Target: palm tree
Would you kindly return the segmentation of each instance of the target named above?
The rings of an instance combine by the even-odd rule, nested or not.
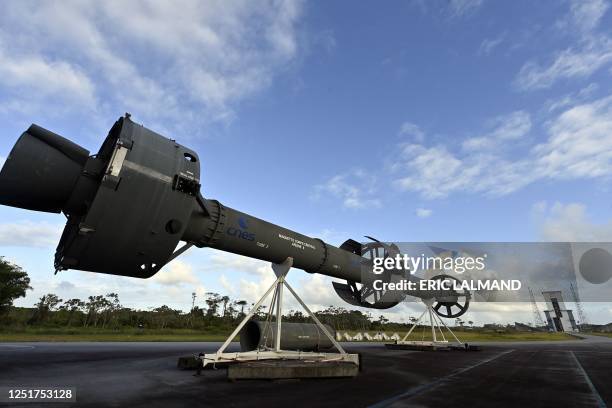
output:
[[[222,317],[226,317],[227,305],[230,299],[229,296],[225,295],[226,296],[221,297],[221,301],[223,302],[223,308]]]
[[[241,309],[240,310],[241,315],[244,315],[244,309],[247,304],[247,301],[243,300],[238,300],[237,302],[236,300],[236,305],[239,305]]]
[[[206,300],[205,301],[208,307],[207,312],[207,316],[212,317],[213,317],[217,314],[218,304],[221,300],[219,296],[221,296],[219,294],[212,292],[207,292],[206,295],[208,296]]]

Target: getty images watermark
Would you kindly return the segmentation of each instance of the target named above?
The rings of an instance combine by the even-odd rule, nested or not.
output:
[[[389,281],[388,276],[395,274],[399,271],[413,275],[419,270],[432,270],[450,272],[461,275],[467,272],[480,272],[486,270],[487,253],[480,256],[427,256],[423,254],[417,257],[399,253],[394,256],[373,258],[372,273],[376,275],[385,275],[387,279],[375,279],[372,283],[373,290],[392,291],[464,291],[501,290],[518,291],[523,287],[519,279],[473,279],[459,280],[455,279],[443,280],[417,279],[405,278]]]

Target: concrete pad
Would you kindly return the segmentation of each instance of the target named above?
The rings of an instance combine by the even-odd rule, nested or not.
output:
[[[177,357],[204,353],[215,353],[222,343],[190,342],[62,342],[0,343],[0,382],[3,386],[34,387],[50,384],[76,388],[77,406],[87,408],[127,406],[131,408],[182,408],[188,406],[250,408],[256,406],[295,408],[327,401],[330,406],[351,408],[369,406],[478,407],[513,408],[523,406],[589,408],[598,405],[597,393],[608,407],[612,406],[612,338],[585,335],[586,340],[514,342],[488,342],[478,353],[456,352],[440,353],[385,349],[382,343],[342,343],[347,353],[360,353],[362,363],[359,375],[347,378],[257,381],[228,381],[226,369],[203,370],[199,377],[190,372],[177,369]],[[66,403],[45,403],[45,407],[67,407]],[[228,352],[240,352],[238,343],[231,343]]]
[[[444,345],[422,344],[404,344],[390,343],[386,343],[385,346],[387,349],[394,350],[402,350],[425,351],[450,351],[452,346],[448,345]]]
[[[480,351],[482,350],[482,346],[481,345],[477,345],[469,344],[467,347],[467,348],[464,346],[455,345],[451,345],[450,348],[455,351]]]
[[[353,363],[336,361],[320,362],[322,361],[311,362],[294,360],[272,361],[262,361],[238,363],[232,364],[228,366],[227,377],[231,380],[264,379],[290,379],[313,378],[339,378],[354,377],[358,375],[359,371],[359,366]]]
[[[397,344],[399,343],[386,343],[385,346],[387,349],[394,350],[401,350],[424,351],[481,351],[482,347],[479,345],[468,345],[468,347],[453,344],[439,345],[441,344],[434,345],[426,342],[421,344],[417,343]]]
[[[201,360],[197,359],[196,356],[192,355],[193,356],[183,356],[178,358],[177,364],[177,368],[185,370],[193,370],[197,369],[198,366],[201,365]]]

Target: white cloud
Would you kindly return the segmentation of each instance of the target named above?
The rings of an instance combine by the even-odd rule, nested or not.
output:
[[[59,241],[63,229],[63,225],[51,224],[47,222],[40,222],[23,221],[11,223],[0,223],[0,245],[11,246],[40,247],[38,248],[54,248]]]
[[[225,275],[226,274],[222,274],[219,278],[219,282],[225,291],[228,295],[233,296],[235,295],[235,288],[233,284],[229,281]]]
[[[151,280],[162,285],[173,286],[185,284],[196,285],[200,284],[199,279],[194,275],[192,266],[186,262],[181,260],[174,260],[163,267],[161,271],[154,275]]]
[[[545,108],[549,114],[560,110],[562,109],[570,107],[580,103],[585,103],[588,99],[592,97],[595,92],[599,89],[599,85],[596,83],[590,83],[590,84],[576,92],[573,92],[553,99],[549,99],[545,104]]]
[[[587,32],[591,31],[597,27],[601,19],[607,11],[610,5],[608,1],[604,0],[571,0],[570,12],[565,24],[561,24],[563,26],[571,24],[583,32]]]
[[[438,146],[430,148],[419,145],[411,144],[401,145],[400,157],[400,161],[404,161],[405,170],[407,170],[407,175],[396,180],[396,184],[401,190],[414,191],[420,192],[424,196],[428,198],[438,198],[447,195],[450,191],[460,189],[465,187],[463,179],[470,179],[466,175],[472,172],[465,167],[461,161],[452,154],[443,146]]]
[[[477,152],[462,156],[451,152],[444,146],[439,145],[431,147],[412,144],[399,146],[400,153],[395,166],[398,175],[392,183],[402,191],[411,191],[419,193],[425,198],[431,199],[442,198],[456,192],[482,192],[493,195],[501,195],[509,193],[529,183],[529,179],[524,176],[527,172],[527,163],[521,161],[513,162],[490,153]]]
[[[326,53],[330,54],[337,48],[337,43],[335,35],[333,30],[326,29],[321,31],[317,33],[312,36],[310,44],[310,48],[316,47],[320,48],[326,52]]]
[[[61,281],[55,285],[56,288],[61,291],[70,291],[74,289],[75,289],[76,286],[72,283],[67,281]]]
[[[495,128],[491,134],[491,137],[501,141],[510,140],[515,140],[523,137],[531,130],[531,122],[530,115],[524,111],[517,111],[507,115],[498,117],[493,120]]]
[[[581,78],[588,77],[612,61],[612,40],[607,34],[597,34],[596,30],[602,18],[609,7],[609,3],[603,0],[573,0],[570,4],[570,9],[567,15],[556,24],[563,33],[577,33],[577,41],[573,46],[557,52],[555,56],[546,64],[540,64],[532,60],[523,65],[514,82],[517,88],[521,90],[531,90],[548,88],[561,79]]]
[[[13,109],[23,102],[21,110],[25,110],[43,103],[48,103],[51,107],[59,102],[73,104],[92,109],[96,103],[94,85],[90,79],[79,67],[64,61],[49,60],[40,55],[11,55],[4,50],[0,40],[0,84],[5,87],[12,98],[0,105],[0,110],[5,111]],[[21,96],[25,94],[29,96],[27,100]]]
[[[407,136],[411,137],[418,142],[423,142],[425,134],[420,128],[419,126],[411,122],[404,122],[400,127],[398,135],[403,136]]]
[[[536,181],[546,179],[606,179],[612,176],[612,95],[592,102],[575,106],[560,114],[546,125],[548,137],[543,143],[530,146],[522,156],[513,155],[500,148],[504,140],[510,141],[524,136],[531,126],[528,116],[516,115],[505,125],[498,126],[489,137],[468,139],[463,144],[463,151],[452,152],[449,147],[439,145],[430,147],[417,144],[403,144],[398,147],[399,152],[392,167],[396,175],[394,183],[400,190],[420,193],[425,198],[441,198],[457,192],[469,193],[480,192],[492,195],[508,194]]]
[[[608,242],[612,241],[612,218],[605,223],[595,223],[589,219],[585,205],[580,203],[574,203],[564,204],[557,202],[550,206],[545,203],[536,203],[533,210],[536,218],[540,240],[549,241],[576,242]]]
[[[462,145],[465,150],[499,149],[505,143],[515,141],[524,137],[530,132],[532,125],[530,115],[524,111],[516,111],[506,115],[502,115],[492,119],[489,124],[491,128],[490,132],[484,136],[473,137],[465,140]]]
[[[113,0],[104,2],[67,1],[59,3],[42,3],[34,1],[11,2],[6,4],[0,17],[0,74],[0,89],[16,89],[10,108],[17,109],[27,107],[27,102],[44,94],[48,100],[70,98],[74,110],[92,106],[96,111],[129,112],[147,121],[180,120],[226,121],[232,118],[234,104],[266,88],[277,73],[293,61],[298,52],[296,29],[302,6],[301,1],[256,3],[245,1],[210,1],[205,3],[187,0],[170,3],[141,0],[127,3]]]
[[[429,217],[433,214],[433,210],[424,208],[417,208],[415,212],[416,216],[420,218],[425,218]]]
[[[605,177],[612,175],[612,95],[594,102],[576,106],[562,113],[549,125],[549,132],[550,136],[547,142],[534,147],[533,152],[536,157],[536,170],[540,177],[560,178],[564,179]]]
[[[0,170],[1,170],[6,160],[6,158],[2,156],[0,156]]]
[[[481,55],[487,55],[491,54],[494,50],[496,48],[504,41],[505,33],[495,38],[487,38],[482,41],[479,47],[478,54]]]
[[[523,65],[515,80],[515,85],[522,90],[529,90],[540,89],[549,87],[559,80],[564,79],[585,77],[589,76],[612,61],[612,40],[607,37],[590,38],[584,45],[577,47],[569,48],[557,53],[552,62],[546,66],[542,66],[534,61],[530,61]]]
[[[432,13],[440,14],[445,17],[451,19],[467,17],[473,14],[481,7],[485,0],[443,0],[439,1],[425,0],[413,0],[409,2],[409,4],[419,9],[419,11],[425,14]]]
[[[464,16],[470,14],[474,12],[483,4],[484,0],[450,0],[448,4],[449,10],[451,17],[459,17]]]
[[[308,274],[306,277],[300,280],[300,285],[299,290],[294,288],[298,293],[298,294],[311,310],[320,310],[332,305],[345,307],[350,306],[340,299],[333,288],[332,278],[318,274]],[[297,307],[298,307],[297,301],[292,303]]]
[[[215,272],[221,270],[235,272],[244,272],[253,274],[257,274],[261,268],[269,267],[269,263],[255,259],[230,253],[218,251],[215,251],[210,257],[209,262],[203,267],[201,269],[206,272],[211,271]]]
[[[380,207],[381,203],[376,196],[376,178],[362,170],[354,170],[350,172],[334,176],[328,180],[323,184],[315,186],[314,199],[318,199],[322,197],[330,194],[335,197],[341,199],[344,207],[354,209],[375,208]]]
[[[244,299],[252,303],[254,303],[262,297],[276,279],[276,277],[270,266],[259,267],[255,272],[259,278],[255,280],[243,279],[245,278],[240,279],[238,286],[239,298]]]

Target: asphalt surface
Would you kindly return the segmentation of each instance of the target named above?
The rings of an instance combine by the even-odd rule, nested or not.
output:
[[[0,343],[0,386],[31,387],[75,387],[77,403],[26,403],[12,406],[29,406],[190,407],[250,407],[254,406],[277,407],[325,406],[352,407],[427,407],[486,406],[507,407],[526,406],[557,407],[564,406],[581,407],[612,406],[612,338],[590,336],[583,340],[560,342],[486,343],[480,352],[435,352],[388,350],[381,344],[345,343],[346,350],[361,353],[363,370],[358,377],[347,379],[334,379],[228,382],[225,369],[203,371],[201,377],[176,368],[177,357],[200,352],[215,352],[221,343]]]

